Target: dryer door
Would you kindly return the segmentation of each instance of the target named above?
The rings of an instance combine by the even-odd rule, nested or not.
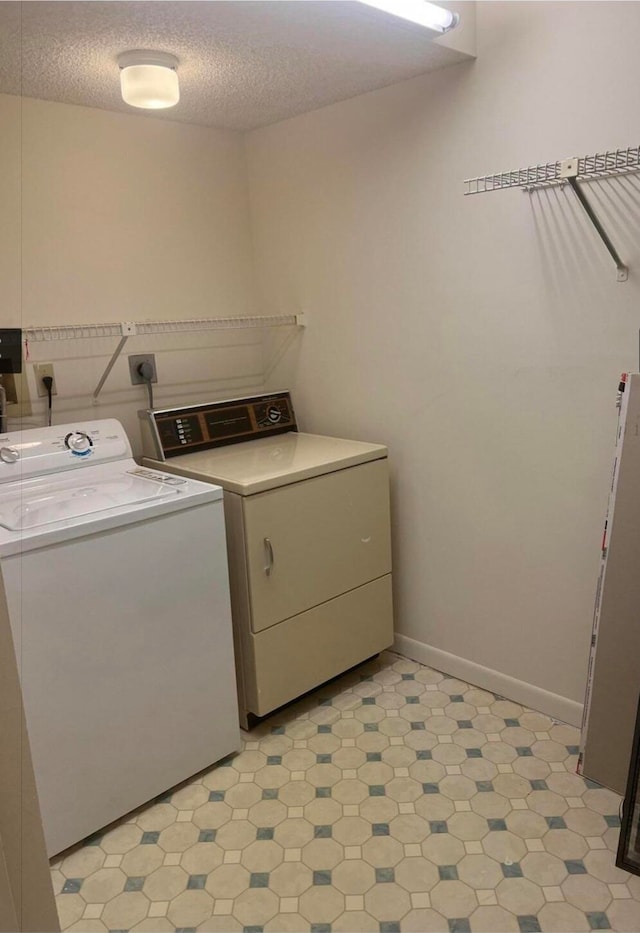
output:
[[[253,632],[257,632],[390,572],[391,564],[389,522],[388,460],[381,459],[244,498],[244,513]]]

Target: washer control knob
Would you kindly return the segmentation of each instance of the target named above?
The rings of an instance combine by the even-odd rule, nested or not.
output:
[[[83,432],[70,432],[65,438],[65,443],[68,449],[76,453],[85,453],[89,451],[92,446],[92,442],[89,436]]]
[[[279,422],[282,417],[282,412],[277,406],[273,405],[267,408],[267,416],[270,423],[275,424]]]
[[[4,446],[0,448],[0,458],[3,462],[8,463],[14,463],[19,460],[20,456],[19,450],[13,447]]]

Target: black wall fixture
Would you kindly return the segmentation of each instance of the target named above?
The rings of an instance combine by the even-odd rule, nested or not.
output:
[[[22,372],[22,330],[19,328],[0,328],[0,374],[17,374]]]

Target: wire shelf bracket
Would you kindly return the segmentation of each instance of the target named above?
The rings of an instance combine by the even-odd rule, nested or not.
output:
[[[42,342],[75,339],[89,339],[118,336],[120,339],[92,395],[95,402],[121,353],[130,337],[143,335],[210,331],[219,330],[289,326],[306,327],[306,313],[300,312],[296,314],[263,316],[252,316],[164,321],[127,322],[81,325],[28,326],[23,328],[23,337],[26,342]]]
[[[571,158],[537,165],[518,170],[473,178],[465,180],[465,196],[516,187],[528,192],[549,187],[570,185],[590,221],[615,263],[618,282],[628,281],[628,267],[624,264],[580,183],[617,176],[640,171],[640,146],[608,151],[589,156]]]

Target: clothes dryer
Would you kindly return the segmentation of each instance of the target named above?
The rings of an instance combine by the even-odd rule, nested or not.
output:
[[[290,395],[285,392],[187,407],[140,412],[146,466],[222,486],[224,495],[241,722],[246,728],[251,716],[261,717],[393,644],[388,456],[385,446],[298,432]]]

